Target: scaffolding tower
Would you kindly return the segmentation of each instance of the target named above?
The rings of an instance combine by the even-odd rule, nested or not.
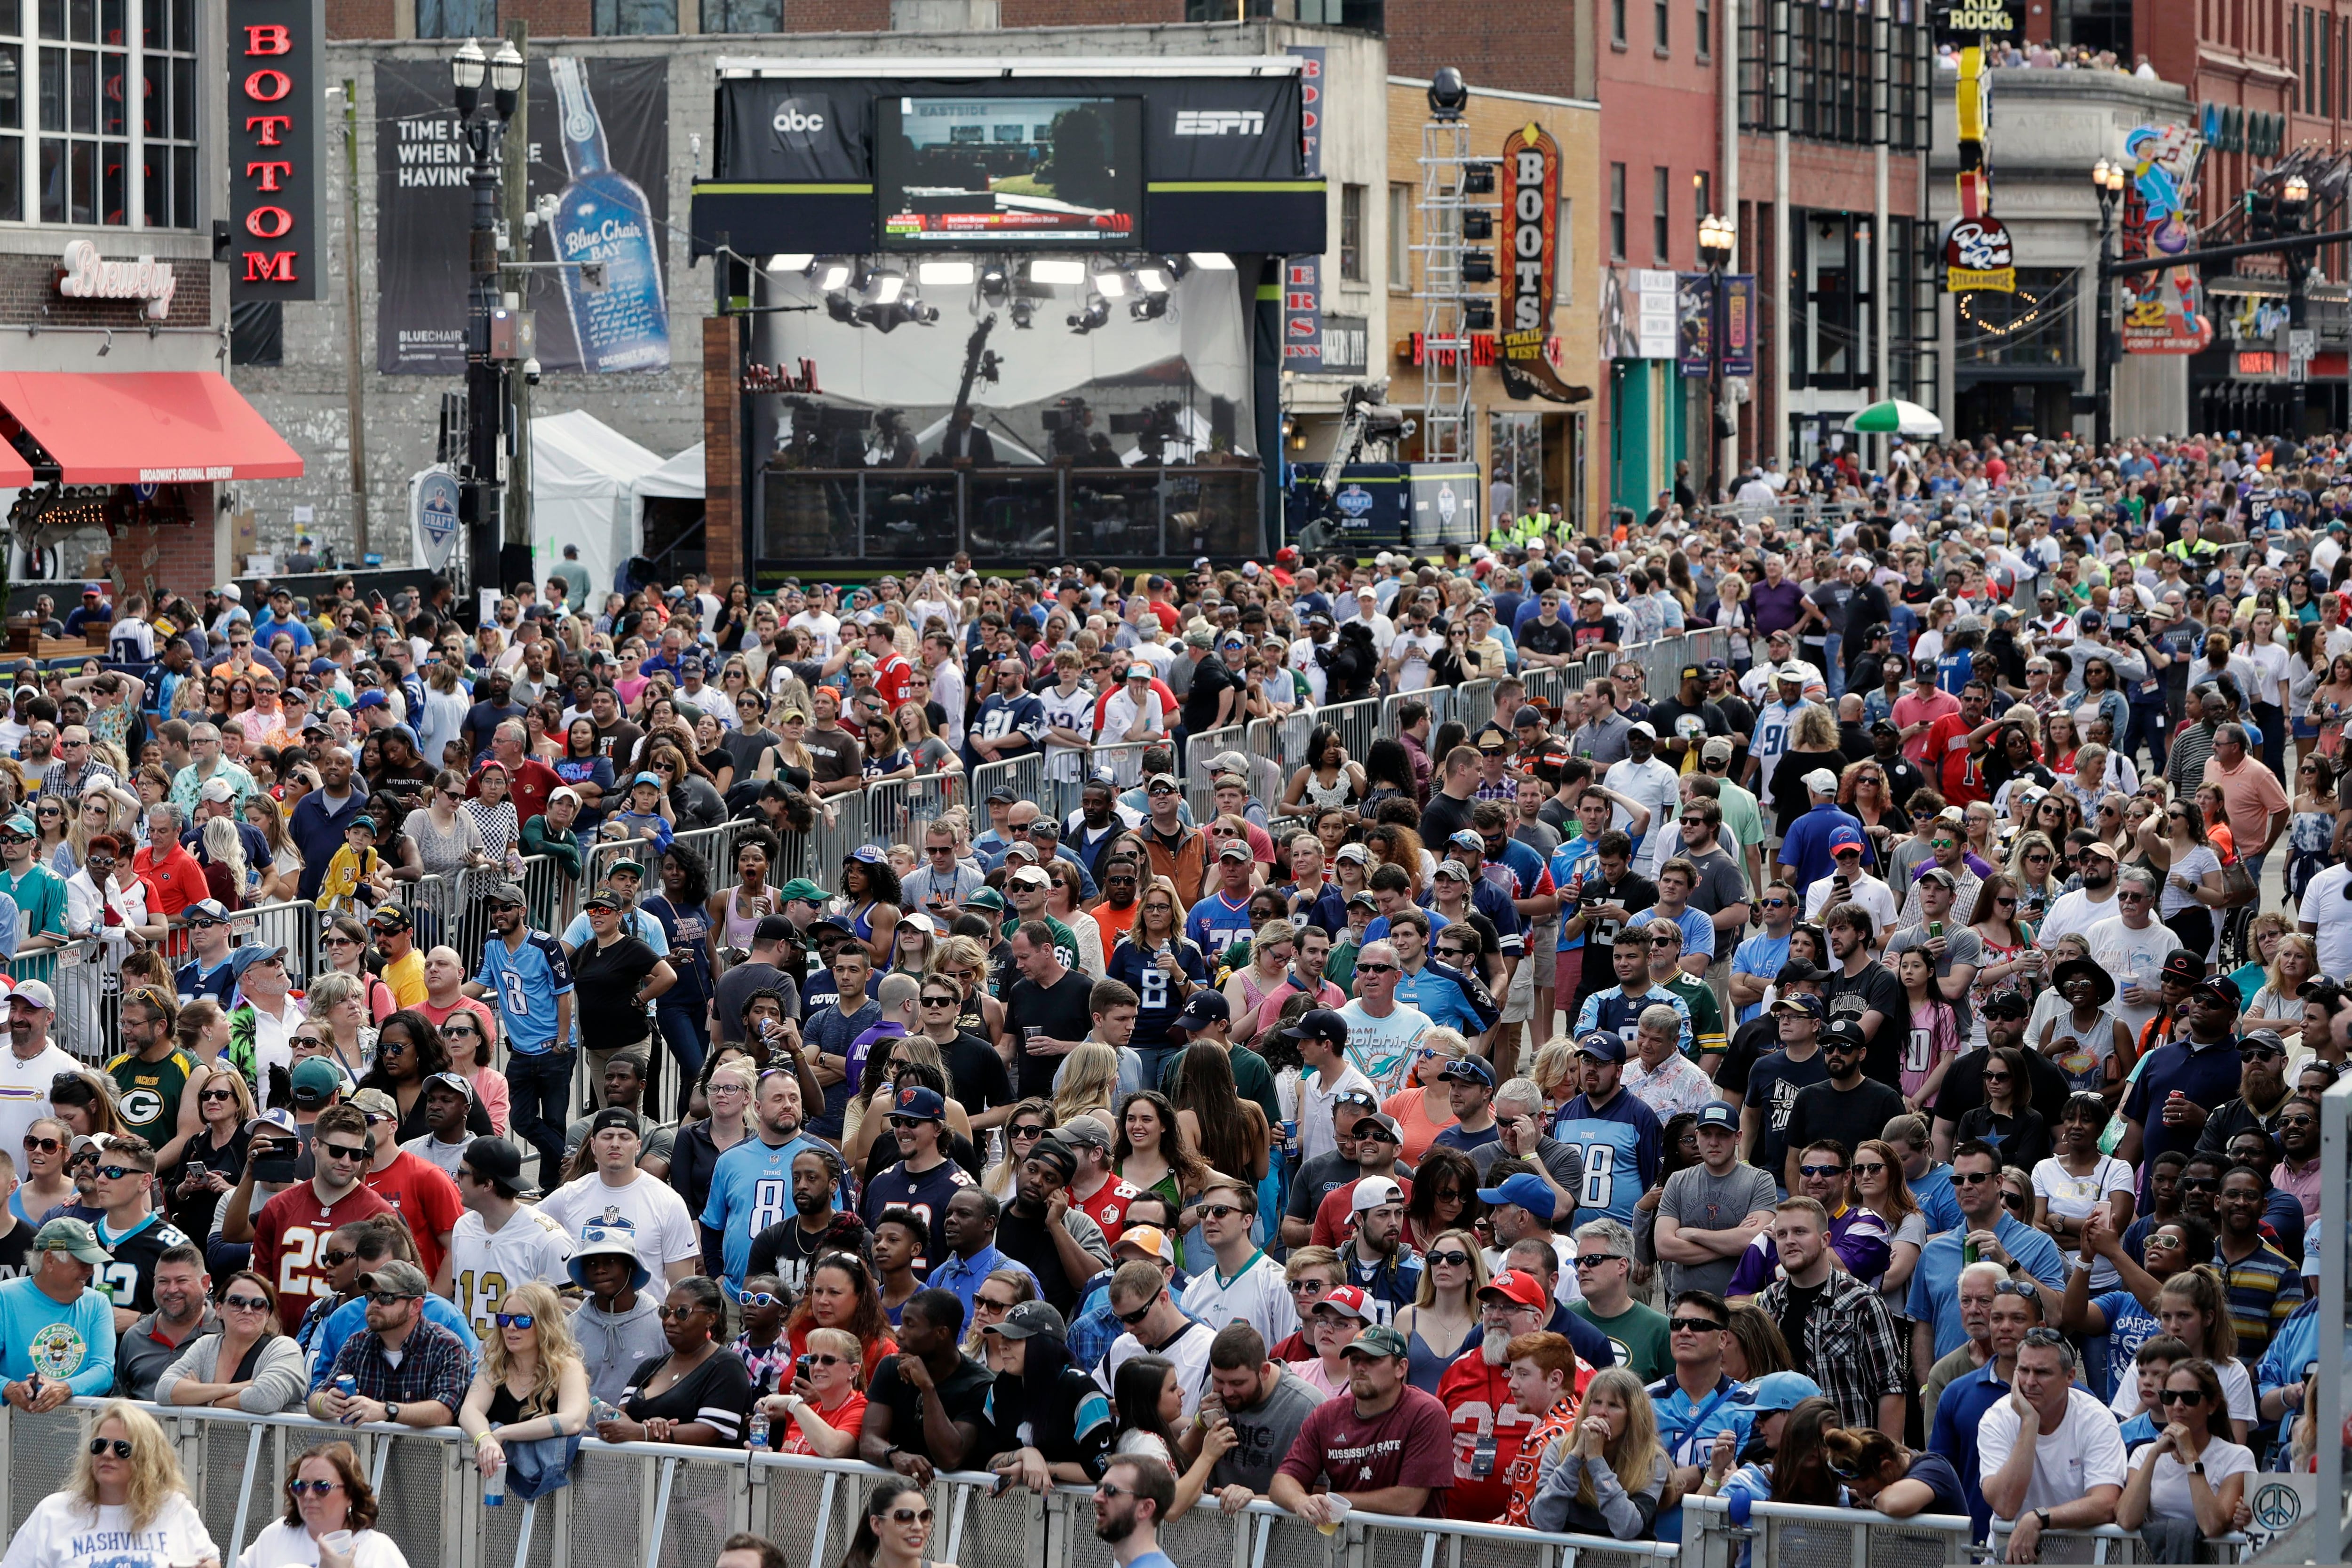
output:
[[[1413,248],[1420,255],[1420,280],[1415,295],[1423,309],[1421,367],[1423,405],[1419,424],[1423,461],[1467,461],[1476,450],[1470,416],[1472,332],[1465,273],[1466,195],[1474,167],[1491,167],[1486,161],[1472,157],[1467,120],[1458,113],[1433,118],[1424,124],[1419,205],[1423,238]],[[1491,269],[1491,253],[1478,252],[1486,261]]]

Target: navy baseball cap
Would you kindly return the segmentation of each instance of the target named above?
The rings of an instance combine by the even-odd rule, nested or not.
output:
[[[1616,1036],[1596,1029],[1578,1039],[1575,1054],[1622,1064],[1626,1058],[1626,1048],[1623,1041]]]
[[[1727,1101],[1712,1100],[1704,1105],[1696,1114],[1696,1124],[1699,1129],[1717,1128],[1737,1132],[1739,1123],[1739,1111]]]

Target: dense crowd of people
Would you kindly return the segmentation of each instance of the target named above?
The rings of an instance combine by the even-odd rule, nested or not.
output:
[[[74,1480],[20,1530],[11,1559],[98,1568],[107,1542],[153,1537],[182,1565],[209,1553],[145,1404],[461,1430],[486,1485],[533,1476],[576,1440],[781,1449],[892,1472],[869,1496],[850,1568],[921,1561],[936,1472],[993,1468],[1008,1486],[1094,1485],[1098,1529],[1128,1563],[1192,1507],[1493,1521],[1622,1540],[1682,1539],[1687,1499],[1730,1496],[1954,1516],[2026,1562],[2044,1531],[2120,1524],[2174,1552],[2245,1523],[2250,1475],[2312,1462],[2321,1094],[2345,1067],[2352,931],[2336,772],[2352,692],[2341,453],[2221,440],[1895,447],[1885,471],[1756,469],[1721,507],[1676,492],[1587,538],[1513,503],[1481,545],[1129,574],[1088,563],[836,586],[524,584],[468,631],[445,587],[312,604],[84,599],[131,668],[21,679],[0,738],[0,916],[17,956],[0,1079],[0,1395],[28,1413],[110,1395]],[[323,1443],[288,1477],[286,1515],[240,1561],[394,1563],[346,1445]],[[316,901],[316,964],[242,928],[249,904]],[[1194,742],[1252,718],[1297,715],[1304,744],[1270,758]],[[48,949],[120,984],[120,1006],[83,1011],[37,967]],[[849,819],[905,827],[820,867],[810,828]],[[936,810],[845,817],[864,791],[914,776]],[[1326,710],[1386,699],[1360,757]]]

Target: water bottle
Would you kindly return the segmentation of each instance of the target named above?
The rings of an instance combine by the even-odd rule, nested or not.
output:
[[[482,1501],[487,1507],[502,1507],[505,1500],[507,1467],[502,1459],[483,1480]]]
[[[592,1397],[591,1426],[592,1430],[604,1422],[616,1418],[620,1413],[617,1408],[605,1401],[601,1396]]]
[[[763,1408],[756,1403],[752,1408],[747,1426],[747,1447],[754,1451],[765,1450],[769,1446],[770,1431],[770,1418]]]

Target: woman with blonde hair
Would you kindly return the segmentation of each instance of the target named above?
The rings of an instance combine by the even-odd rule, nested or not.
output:
[[[49,1115],[36,1117],[26,1127],[20,1151],[14,1152],[23,1177],[7,1200],[7,1207],[18,1223],[37,1231],[41,1216],[55,1207],[81,1201],[68,1171],[73,1131],[60,1118]]]
[[[289,1467],[285,1483],[286,1507],[282,1516],[267,1526],[237,1559],[237,1568],[306,1568],[314,1563],[325,1568],[406,1568],[406,1559],[391,1538],[376,1530],[378,1501],[354,1448],[349,1442],[335,1440],[318,1444],[298,1457]],[[338,1553],[327,1542],[340,1532],[351,1536],[348,1545]]]
[[[187,1564],[220,1568],[220,1554],[192,1498],[171,1442],[153,1415],[137,1403],[115,1399],[99,1409],[87,1443],[75,1441],[71,1473],[65,1486],[35,1504],[7,1547],[6,1560],[14,1568],[65,1568],[91,1562]],[[135,1556],[94,1555],[89,1538],[139,1542],[142,1549]]]
[[[243,815],[245,821],[261,834],[271,857],[268,868],[262,870],[255,900],[265,903],[294,900],[305,862],[299,848],[286,832],[286,816],[273,799],[258,794],[247,800]]]
[[[842,1329],[814,1328],[806,1334],[808,1370],[790,1389],[763,1398],[761,1406],[773,1423],[791,1432],[779,1446],[779,1452],[809,1455],[837,1460],[854,1458],[866,1401],[861,1348],[856,1336]],[[807,1385],[809,1396],[798,1392],[802,1382]]]
[[[1800,710],[1792,728],[1790,747],[1775,768],[1769,803],[1778,817],[1775,832],[1785,838],[1795,819],[1810,809],[1811,800],[1803,779],[1814,770],[1826,770],[1835,776],[1846,762],[1839,744],[1836,721],[1830,708],[1810,701]]]
[[[251,1089],[243,1074],[226,1063],[198,1061],[191,1068],[183,1092],[183,1103],[196,1106],[198,1129],[181,1142],[175,1162],[160,1162],[171,1221],[191,1236],[207,1232],[219,1197],[234,1188],[242,1175],[249,1138],[244,1128],[257,1112]],[[189,1006],[217,1006],[205,999]]]
[[[1458,1354],[1480,1316],[1479,1292],[1489,1280],[1481,1245],[1470,1230],[1451,1229],[1439,1233],[1423,1255],[1423,1268],[1414,1301],[1395,1310],[1393,1325],[1408,1338],[1408,1382],[1425,1392],[1434,1394],[1440,1377]]]
[[[859,1090],[845,1109],[844,1157],[852,1171],[862,1170],[877,1140],[889,1133],[887,1109],[904,1068],[919,1065],[939,1075],[941,1081],[952,1084],[938,1043],[919,1033],[877,1042],[866,1064]],[[968,1114],[951,1094],[947,1097],[947,1123],[950,1136],[970,1139],[971,1128]],[[878,1094],[885,1100],[884,1114],[875,1114],[872,1102]]]
[[[1888,1142],[1880,1139],[1863,1140],[1852,1154],[1848,1173],[1853,1205],[1878,1215],[1889,1237],[1890,1256],[1885,1273],[1874,1282],[1897,1317],[1905,1316],[1908,1285],[1929,1231],[1926,1216],[1908,1187],[1902,1155]]]
[[[931,965],[933,973],[948,977],[963,990],[965,999],[958,1013],[957,1025],[985,1040],[992,1039],[1003,1030],[1003,1005],[988,990],[989,963],[986,948],[974,937],[951,935],[939,941]]]
[[[500,1301],[492,1331],[483,1337],[479,1365],[458,1412],[457,1424],[474,1445],[476,1468],[486,1479],[507,1462],[506,1444],[574,1436],[585,1432],[590,1412],[589,1379],[562,1301],[546,1283],[532,1281],[511,1288]]]
[[[1441,1131],[1458,1121],[1451,1110],[1448,1092],[1438,1077],[1449,1062],[1468,1055],[1467,1042],[1459,1032],[1438,1025],[1423,1031],[1408,1052],[1404,1087],[1381,1102],[1381,1111],[1397,1121],[1403,1141],[1401,1157],[1407,1164],[1417,1165]]]
[[[1261,925],[1250,941],[1250,963],[1236,967],[1228,978],[1223,993],[1234,1023],[1233,1037],[1244,1044],[1257,1034],[1256,1024],[1266,995],[1284,984],[1297,952],[1297,931],[1286,919],[1276,918]]]
[[[2302,987],[2318,975],[2315,940],[2297,931],[2280,935],[2271,961],[2264,970],[2264,981],[2242,1016],[2242,1032],[2266,1027],[2286,1035],[2302,1029],[2305,1005],[2301,997]]]
[[[1529,1506],[1528,1520],[1538,1531],[1601,1535],[1622,1541],[1650,1538],[1669,1475],[1667,1457],[1658,1440],[1654,1408],[1639,1377],[1628,1368],[1612,1366],[1597,1373],[1585,1389],[1562,1456]]]
[[[87,861],[90,838],[105,834],[122,843],[135,840],[137,819],[142,811],[136,797],[101,778],[91,781],[85,788],[66,829],[65,839],[50,860],[51,868],[68,879]]]
[[[1098,1041],[1087,1041],[1068,1053],[1052,1100],[1055,1127],[1066,1126],[1081,1116],[1092,1116],[1115,1136],[1120,1131],[1114,1110],[1120,1062],[1114,1047]]]
[[[1005,1157],[983,1172],[981,1188],[1001,1203],[1009,1202],[1016,1193],[1022,1166],[1051,1127],[1053,1113],[1051,1103],[1044,1099],[1027,1099],[1016,1103],[1005,1122]]]

